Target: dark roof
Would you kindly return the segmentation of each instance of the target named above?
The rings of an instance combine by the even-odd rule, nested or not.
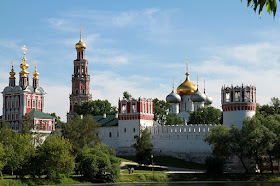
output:
[[[102,127],[107,127],[118,126],[118,118],[115,117],[115,113],[114,115],[106,115],[106,118],[103,118],[103,115],[93,116],[93,119],[97,121],[101,126]]]
[[[54,117],[50,115],[35,109],[32,109],[31,111],[27,113],[29,116],[37,118],[51,119],[55,118]]]

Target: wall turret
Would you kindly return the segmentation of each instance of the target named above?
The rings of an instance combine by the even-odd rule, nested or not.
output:
[[[256,111],[256,87],[254,86],[243,86],[243,83],[241,87],[237,86],[233,88],[233,84],[231,87],[227,86],[228,87],[222,87],[221,92],[221,100],[223,112],[223,124],[226,126],[230,127],[233,125],[239,128],[242,128],[243,122],[247,117],[252,117],[255,115]]]

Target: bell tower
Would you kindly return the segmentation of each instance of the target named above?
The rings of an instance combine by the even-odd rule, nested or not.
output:
[[[67,114],[67,121],[72,121],[70,120],[74,119],[75,113],[76,115],[75,108],[76,104],[91,100],[92,96],[89,91],[90,89],[89,84],[90,86],[90,75],[88,75],[88,62],[85,58],[85,51],[86,47],[85,43],[82,42],[81,35],[81,24],[80,26],[80,39],[78,43],[75,46],[77,53],[77,59],[73,61],[74,65],[74,73],[72,76],[72,92],[69,98],[70,100],[70,108],[68,113]]]

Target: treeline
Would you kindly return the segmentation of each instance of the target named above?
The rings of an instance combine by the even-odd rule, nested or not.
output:
[[[211,129],[206,138],[205,141],[212,145],[213,145],[213,156],[217,158],[226,162],[232,157],[237,157],[241,162],[245,172],[251,171],[250,165],[257,165],[261,172],[264,170],[264,166],[265,164],[269,165],[272,174],[274,170],[273,166],[274,166],[273,162],[277,162],[278,167],[279,169],[280,151],[280,111],[279,106],[280,106],[278,98],[271,98],[271,105],[257,106],[257,111],[255,116],[251,118],[247,118],[243,123],[242,129],[235,128],[237,127],[228,128],[224,126],[217,126]]]
[[[111,182],[116,180],[119,176],[120,166],[120,162],[116,155],[115,150],[101,143],[97,135],[99,128],[99,124],[95,121],[94,121],[92,116],[88,115],[82,119],[78,116],[72,121],[68,123],[62,124],[62,133],[56,132],[45,138],[47,139],[43,142],[42,141],[43,134],[36,134],[29,132],[18,132],[11,129],[5,124],[3,126],[0,130],[0,172],[2,177],[2,172],[7,174],[16,175],[20,178],[24,178],[27,174],[33,178],[39,178],[46,174],[46,179],[55,179],[63,177],[68,177],[74,173],[81,175],[88,180],[94,182]]]

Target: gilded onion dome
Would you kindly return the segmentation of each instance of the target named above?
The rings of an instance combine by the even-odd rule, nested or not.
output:
[[[206,100],[206,95],[204,93],[200,92],[198,88],[197,89],[191,96],[191,101],[194,102],[198,102],[199,103],[207,101]]]
[[[25,46],[25,44],[22,48],[24,56],[22,60],[22,64],[20,64],[20,68],[23,70],[20,72],[20,77],[28,77],[29,72],[26,71],[26,70],[29,66],[26,62],[25,53],[27,50]]]
[[[37,62],[35,61],[34,65],[35,63],[35,70],[33,74],[34,78],[33,76],[33,79],[39,79],[38,75],[39,77],[39,74],[37,70]]]
[[[181,99],[181,98],[178,94],[174,92],[174,90],[172,90],[172,91],[168,96],[167,94],[166,100],[167,102],[172,103],[180,103]]]
[[[85,50],[86,48],[86,44],[82,42],[81,35],[81,24],[80,26],[80,38],[79,42],[75,45],[75,48],[78,50]]]
[[[185,81],[177,88],[177,92],[180,96],[191,95],[197,90],[197,86],[193,83],[191,81],[189,78],[189,74],[187,71],[186,76],[187,76]]]
[[[9,72],[10,76],[9,78],[11,79],[15,79],[15,74],[17,73],[15,73],[13,68],[14,66],[14,61],[10,62],[12,63],[12,68],[10,74]]]

